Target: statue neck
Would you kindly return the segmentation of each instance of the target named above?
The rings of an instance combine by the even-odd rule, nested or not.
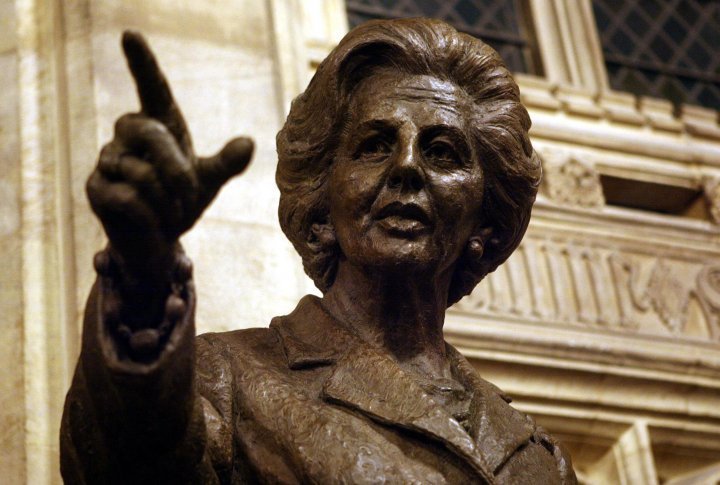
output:
[[[406,370],[432,378],[450,378],[450,368],[445,355],[445,346],[442,334],[451,270],[445,275],[425,274],[417,272],[389,272],[387,268],[375,269],[362,268],[341,259],[333,286],[324,295],[323,306],[331,315],[350,328],[364,340],[385,350]]]

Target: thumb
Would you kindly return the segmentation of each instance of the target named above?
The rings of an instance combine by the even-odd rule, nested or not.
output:
[[[213,194],[219,190],[230,178],[243,172],[251,160],[254,149],[254,144],[251,138],[245,137],[239,137],[231,140],[215,155],[211,157],[199,159],[197,165],[197,173],[201,185],[208,194]]]

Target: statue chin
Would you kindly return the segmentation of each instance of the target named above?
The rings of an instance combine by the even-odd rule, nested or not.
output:
[[[359,241],[355,241],[346,248],[342,246],[345,261],[364,269],[386,272],[390,275],[400,275],[435,274],[442,270],[443,266],[440,253],[431,240],[427,237],[411,239],[392,237],[370,238],[369,244],[363,244]]]

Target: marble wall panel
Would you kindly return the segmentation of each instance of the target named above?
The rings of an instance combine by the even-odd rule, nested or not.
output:
[[[25,419],[24,376],[22,371],[23,351],[23,310],[21,208],[18,114],[17,69],[17,49],[15,31],[14,5],[12,1],[2,0],[0,4],[0,86],[4,86],[0,91],[0,253],[3,269],[0,273],[0,377],[0,472],[7,483],[23,483],[25,479],[26,456],[25,449]]]

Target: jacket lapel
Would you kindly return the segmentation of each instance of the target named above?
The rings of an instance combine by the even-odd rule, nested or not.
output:
[[[330,402],[349,407],[365,414],[376,421],[416,432],[442,443],[450,450],[461,457],[489,483],[493,483],[493,476],[481,460],[473,440],[457,421],[439,405],[407,374],[390,358],[366,344],[353,347],[337,362],[332,372],[325,382],[322,397]]]
[[[481,460],[485,468],[494,474],[502,467],[513,454],[533,437],[536,427],[533,421],[527,416],[509,405],[510,399],[497,387],[481,378],[469,362],[452,346],[446,345],[447,353],[456,377],[467,389],[474,389],[474,394],[470,405],[469,428],[469,433],[476,445],[482,452]]]
[[[489,483],[494,483],[492,468],[488,468],[480,453],[475,441],[455,419],[439,405],[391,358],[346,330],[321,308],[318,297],[305,296],[293,313],[273,320],[271,327],[277,330],[282,340],[290,369],[300,369],[315,366],[333,366],[324,383],[321,397],[331,403],[348,407],[365,414],[373,420],[419,433],[443,444],[450,450],[461,457]]]

